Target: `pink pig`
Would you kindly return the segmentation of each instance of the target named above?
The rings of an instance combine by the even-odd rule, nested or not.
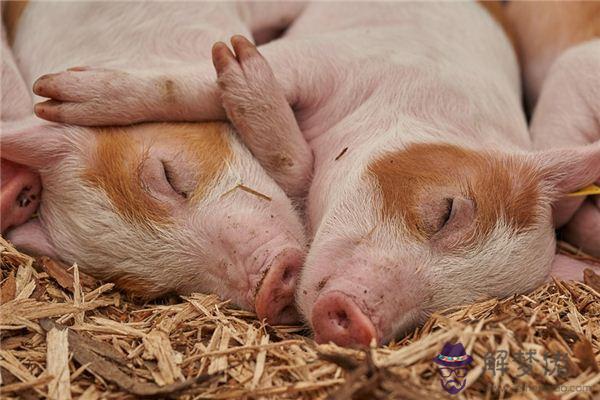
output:
[[[531,134],[536,148],[543,149],[588,144],[600,140],[600,2],[512,2],[507,6],[506,13],[515,31],[521,55],[527,104],[532,111]],[[600,195],[562,201],[556,216],[557,226],[564,227],[562,231],[564,238],[591,255],[600,257]],[[600,184],[600,174],[596,180]]]
[[[167,292],[189,293],[193,291],[214,292],[244,308],[256,310],[258,316],[272,323],[297,322],[298,314],[294,307],[294,289],[306,250],[304,229],[294,205],[235,135],[232,125],[223,122],[201,123],[159,123],[98,129],[53,124],[31,117],[3,123],[1,136],[2,156],[11,162],[27,165],[41,174],[43,187],[40,217],[8,232],[8,238],[19,247],[33,252],[51,254],[79,265],[83,270],[100,278],[113,280],[122,287],[145,297],[157,296]],[[260,11],[254,5],[240,6],[230,3],[39,3],[26,4],[15,26],[13,49],[28,87],[42,72],[64,68],[71,63],[88,63],[116,68],[137,67],[169,69],[181,63],[209,59],[211,44],[238,31],[248,35],[256,28],[266,39],[300,9],[297,5]],[[182,88],[167,80],[154,89],[162,94],[163,104],[180,96]],[[80,101],[83,92],[61,100]],[[116,100],[110,107],[125,107]],[[3,183],[2,200],[8,194]],[[3,178],[8,170],[2,165]]]
[[[551,208],[560,197],[593,181],[600,171],[600,143],[585,147],[533,153],[521,104],[519,72],[513,49],[497,22],[477,3],[345,3],[310,3],[281,38],[261,47],[260,52],[240,35],[232,38],[233,53],[221,42],[213,47],[213,60],[219,76],[218,85],[207,77],[208,63],[173,70],[75,70],[47,76],[35,83],[34,91],[53,100],[37,105],[36,112],[47,119],[90,125],[121,124],[160,119],[187,121],[230,118],[247,146],[288,193],[302,193],[307,179],[301,172],[311,165],[312,172],[306,207],[313,241],[297,288],[297,304],[319,342],[333,341],[342,345],[387,341],[424,320],[432,311],[486,297],[525,292],[548,280],[553,263],[563,269],[552,273],[580,278],[583,264],[556,257]],[[169,81],[178,95],[166,103],[157,89]],[[306,156],[306,146],[314,153],[314,161]],[[112,107],[114,99],[123,98],[118,107]]]
[[[20,165],[3,158],[0,161],[0,232],[4,233],[9,228],[26,222],[36,210],[39,204],[41,191],[41,183],[38,175],[26,166]],[[2,26],[2,48],[1,85],[2,89],[1,114],[1,121],[10,121],[32,114],[32,101],[30,93],[21,76],[9,47],[4,28]]]

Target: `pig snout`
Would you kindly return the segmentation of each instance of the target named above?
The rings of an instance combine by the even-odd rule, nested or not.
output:
[[[320,343],[333,342],[341,346],[362,345],[368,346],[373,339],[378,340],[377,330],[372,322],[351,297],[343,293],[335,291],[320,295],[313,308],[312,317],[312,324],[315,336],[315,340]]]
[[[320,343],[333,342],[342,346],[369,346],[373,340],[379,345],[393,339],[399,334],[413,328],[426,311],[431,291],[425,279],[416,273],[417,268],[411,265],[419,265],[419,261],[415,258],[393,253],[374,245],[369,241],[348,243],[346,238],[335,238],[311,244],[313,253],[309,253],[301,274],[297,292],[297,306],[313,330],[316,341]]]
[[[4,233],[8,228],[19,225],[27,221],[36,210],[40,201],[42,186],[38,175],[26,167],[1,158],[0,165],[1,182],[0,185],[0,198],[1,212],[0,217],[1,232]]]
[[[217,270],[212,273],[228,288],[221,295],[230,298],[241,307],[254,309],[258,318],[270,324],[290,324],[300,322],[300,316],[295,306],[295,293],[305,255],[304,239],[301,225],[293,220],[286,218],[285,210],[272,208],[273,214],[266,214],[241,212],[215,216],[211,223],[217,230],[217,236],[211,239],[212,246],[215,250]]]
[[[297,249],[289,248],[278,253],[270,263],[263,279],[259,286],[254,300],[257,316],[261,319],[265,319],[272,324],[290,324],[298,322],[300,318],[299,314],[294,306],[294,298],[295,290],[300,270],[302,265],[303,255],[301,251]]]

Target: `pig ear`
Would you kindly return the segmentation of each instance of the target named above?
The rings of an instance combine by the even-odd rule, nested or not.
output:
[[[33,219],[9,231],[6,236],[11,243],[20,250],[32,255],[46,255],[54,258],[58,258],[53,246],[50,241],[46,231],[38,219]]]
[[[563,280],[583,281],[585,269],[590,269],[596,273],[600,273],[600,265],[596,264],[588,264],[582,261],[560,254],[556,254],[551,267],[550,275],[547,280],[551,281],[550,277],[554,277]]]
[[[64,152],[67,139],[63,126],[47,122],[36,117],[30,117],[25,119],[16,121],[2,121],[2,125],[0,131],[0,156],[16,163],[28,166],[34,169],[39,169],[54,163],[59,160]]]
[[[600,181],[600,141],[593,144],[572,148],[553,149],[537,153],[532,156],[539,169],[543,186],[547,194],[553,201],[554,221],[557,228],[567,223],[584,199],[584,197],[569,197],[568,194]]]
[[[555,149],[544,151],[534,155],[542,171],[542,179],[551,186],[552,191],[559,196],[569,194],[600,180],[600,140],[594,144],[572,148]]]

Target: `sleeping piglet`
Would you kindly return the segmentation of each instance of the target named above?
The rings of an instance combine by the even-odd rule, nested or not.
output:
[[[39,205],[41,190],[41,184],[38,174],[27,167],[10,161],[4,158],[0,158],[0,233],[4,233],[7,229],[25,223],[33,214]],[[17,120],[32,113],[32,102],[30,91],[23,80],[16,64],[5,33],[4,26],[2,26],[1,73],[1,121]]]
[[[31,117],[3,123],[0,138],[3,158],[30,167],[41,174],[43,189],[39,217],[8,232],[8,238],[20,248],[38,253],[52,254],[69,262],[77,262],[82,270],[99,278],[115,281],[120,287],[147,298],[170,292],[187,293],[198,291],[215,293],[273,323],[289,323],[297,320],[298,313],[294,309],[294,289],[306,249],[304,228],[293,204],[236,136],[231,125],[224,122],[198,123],[158,123],[96,129],[54,124]],[[13,2],[5,5],[22,7],[19,20],[9,24],[15,27],[13,49],[28,87],[42,72],[65,68],[68,64],[89,63],[117,68],[131,67],[168,68],[179,62],[206,59],[209,63],[211,44],[239,31],[249,34],[254,22],[252,5],[238,7],[232,3],[91,3],[33,2],[25,4]],[[165,80],[164,85],[155,89],[162,93],[163,101],[177,97],[177,88]],[[258,13],[263,35],[268,35],[270,13]],[[282,9],[273,26],[277,27],[293,9]],[[81,93],[63,100],[79,101]]]
[[[540,149],[585,145],[600,140],[600,2],[510,2],[505,9],[508,19],[515,32],[522,63],[526,100],[533,113],[530,130],[535,146]],[[562,201],[555,216],[557,227],[562,227],[563,238],[592,255],[600,258],[600,195]],[[600,184],[600,174],[596,180]]]
[[[600,144],[533,153],[521,104],[519,72],[513,49],[499,24],[478,3],[348,3],[343,6],[321,2],[308,4],[281,39],[258,48],[239,35],[231,38],[232,52],[223,42],[213,46],[213,61],[219,77],[217,83],[207,80],[205,70],[211,66],[201,62],[187,69],[142,71],[101,70],[67,71],[42,78],[33,88],[38,94],[55,99],[37,106],[37,114],[48,119],[82,124],[127,123],[154,119],[185,120],[231,119],[247,146],[283,188],[300,193],[307,180],[297,172],[309,165],[313,171],[306,206],[313,239],[297,291],[297,304],[319,342],[333,341],[342,345],[386,342],[423,321],[432,311],[482,298],[527,292],[549,279],[550,273],[581,277],[583,263],[565,261],[560,271],[550,270],[556,258],[551,208],[560,197],[592,182],[600,172]],[[155,87],[167,79],[181,94],[169,104],[181,112],[164,115]],[[126,110],[108,107],[114,96],[134,91],[141,96],[130,97]],[[304,157],[306,145],[313,151],[314,160]]]

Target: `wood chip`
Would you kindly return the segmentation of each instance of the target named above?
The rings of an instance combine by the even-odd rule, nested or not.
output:
[[[14,271],[11,271],[0,287],[0,304],[3,304],[14,299],[16,295],[16,281]]]
[[[67,328],[62,329],[55,326],[50,329],[47,333],[46,340],[47,347],[46,368],[47,373],[53,377],[48,386],[48,396],[50,399],[63,400],[71,399],[70,371],[68,363],[69,359],[68,330]]]
[[[73,292],[74,288],[74,273],[72,269],[62,262],[52,259],[46,256],[42,256],[37,259],[38,265],[63,288]],[[95,287],[97,283],[96,279],[88,275],[78,271],[80,281],[82,286],[90,288]]]

